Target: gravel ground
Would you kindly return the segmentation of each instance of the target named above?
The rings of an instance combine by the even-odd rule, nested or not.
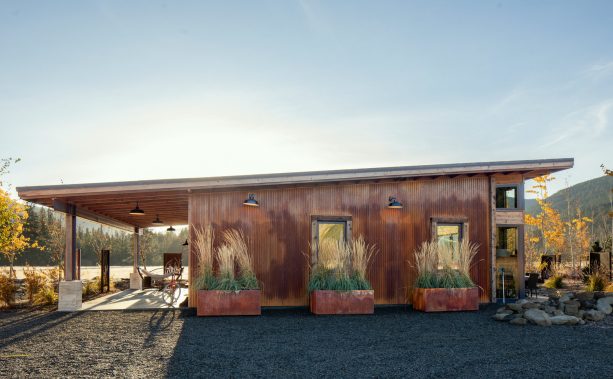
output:
[[[378,309],[372,316],[312,316],[305,310],[284,310],[264,311],[262,317],[196,318],[193,311],[107,311],[64,314],[25,310],[0,312],[0,377],[178,377],[389,377],[519,377],[523,378],[613,377],[613,318],[583,326],[557,326],[553,327],[515,326],[490,320],[497,307],[493,305],[472,313],[425,314],[399,308]]]

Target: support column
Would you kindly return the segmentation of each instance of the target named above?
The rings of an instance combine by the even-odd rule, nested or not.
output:
[[[142,280],[139,274],[137,269],[138,265],[138,258],[140,254],[140,231],[139,227],[134,227],[133,247],[132,251],[133,255],[133,271],[130,275],[130,289],[142,289]]]
[[[77,229],[76,206],[71,204],[66,206],[65,225],[65,240],[64,269],[64,280],[59,283],[59,292],[58,311],[75,311],[81,309],[82,301],[82,282],[78,279],[80,276],[80,268],[77,261],[77,254],[76,241]]]

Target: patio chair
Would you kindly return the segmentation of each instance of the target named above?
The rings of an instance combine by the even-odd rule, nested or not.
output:
[[[529,273],[529,276],[527,280],[526,278],[525,285],[525,289],[529,294],[531,298],[533,294],[535,295],[539,295],[537,294],[538,282],[539,274],[537,273]]]

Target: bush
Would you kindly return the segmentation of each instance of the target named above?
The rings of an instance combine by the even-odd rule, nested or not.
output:
[[[559,274],[555,274],[550,277],[544,282],[544,286],[547,288],[554,289],[560,289],[564,287],[564,285],[563,276]]]
[[[0,272],[0,302],[9,307],[14,303],[15,299],[15,295],[17,291],[17,287],[13,279],[7,274],[3,272]]]
[[[34,296],[34,304],[43,305],[48,305],[57,303],[58,299],[58,296],[53,287],[49,285],[44,285]]]
[[[48,285],[48,277],[43,273],[28,265],[26,265],[23,270],[24,274],[25,287],[27,296],[30,303],[34,303],[34,296],[39,292],[46,286]]]
[[[83,284],[82,295],[85,297],[93,296],[99,293],[100,293],[100,285],[99,281],[94,279],[95,280],[89,281],[85,281]]]
[[[604,291],[607,286],[608,282],[608,275],[605,269],[599,269],[594,268],[592,272],[587,278],[586,283],[586,291]]]

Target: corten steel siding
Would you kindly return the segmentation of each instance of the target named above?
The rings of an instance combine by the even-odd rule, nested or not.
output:
[[[368,242],[376,244],[379,251],[372,261],[368,274],[374,290],[376,304],[402,304],[410,302],[409,291],[415,276],[412,266],[414,250],[423,242],[431,238],[431,218],[467,218],[470,240],[481,245],[471,273],[473,280],[478,284],[482,301],[489,301],[490,286],[489,281],[490,253],[489,230],[490,208],[488,195],[490,179],[486,176],[427,179],[381,183],[345,184],[292,188],[263,189],[253,190],[261,206],[256,208],[242,206],[249,191],[200,193],[192,193],[189,204],[189,222],[191,227],[198,227],[211,223],[216,231],[216,243],[220,243],[222,230],[230,227],[242,229],[247,237],[254,258],[256,273],[263,289],[262,306],[308,306],[307,285],[308,281],[311,233],[311,215],[352,216],[354,238],[362,234]],[[386,209],[387,197],[394,195],[404,204],[404,209]],[[196,299],[195,288],[190,287],[190,299]],[[190,279],[193,279],[194,264],[190,264]],[[189,305],[196,306],[196,300]]]

